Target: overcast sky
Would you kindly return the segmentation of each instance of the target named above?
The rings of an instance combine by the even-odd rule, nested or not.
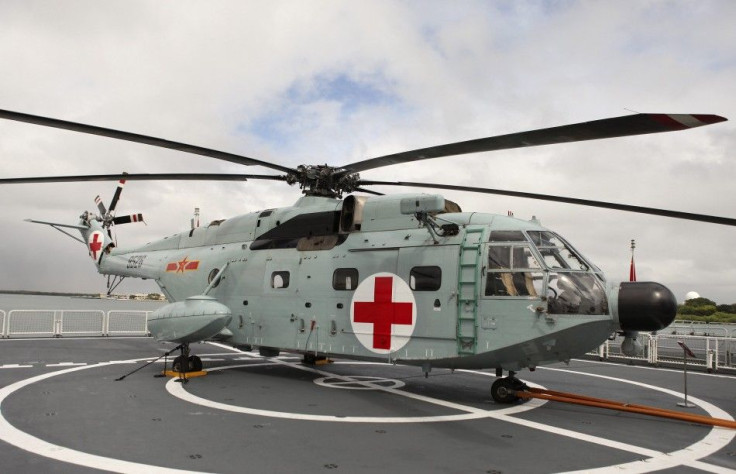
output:
[[[0,0],[0,108],[125,130],[242,154],[292,167],[305,163],[343,164],[380,155],[444,143],[640,112],[720,114],[731,121],[688,131],[461,156],[362,172],[364,179],[421,181],[508,189],[736,217],[736,28],[736,1],[577,2],[286,1],[64,1]],[[614,280],[628,279],[631,238],[635,240],[638,279],[658,281],[669,286],[680,300],[692,289],[720,303],[736,303],[736,228],[524,199],[446,192],[466,210],[537,218],[567,239]],[[23,222],[25,218],[74,223],[99,193],[108,204],[116,185],[96,183],[1,186],[0,288],[105,292],[105,278],[97,274],[83,246],[50,228]],[[5,177],[132,172],[203,172],[270,173],[263,169],[35,125],[0,121],[0,176]],[[117,213],[142,212],[149,225],[117,226],[120,246],[140,244],[187,229],[194,206],[201,208],[203,222],[273,207],[291,205],[301,194],[283,183],[253,182],[241,183],[129,182]],[[120,291],[158,291],[154,283],[126,280]],[[383,192],[405,192],[409,189],[375,188]]]

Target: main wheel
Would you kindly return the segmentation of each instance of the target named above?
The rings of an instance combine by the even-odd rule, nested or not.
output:
[[[189,357],[189,370],[195,372],[203,371],[202,370],[203,366],[202,361],[198,356],[194,355],[193,355]]]
[[[519,380],[507,378],[499,378],[492,384],[491,391],[492,398],[496,403],[503,404],[508,404],[516,402],[520,398],[515,395],[515,391],[520,388],[518,381]]]
[[[184,366],[189,364],[185,364],[186,360],[183,355],[178,355],[174,360],[172,364],[172,371],[175,372],[183,372],[187,371]]]

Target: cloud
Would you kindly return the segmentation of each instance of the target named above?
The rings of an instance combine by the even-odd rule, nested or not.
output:
[[[31,1],[7,1],[0,4],[0,108],[84,122],[232,152],[293,167],[303,163],[343,164],[384,154],[469,139],[626,114],[628,109],[650,112],[714,113],[735,119],[736,33],[730,24],[736,5],[726,1],[619,3],[593,2],[322,2],[117,2],[72,1],[59,4]],[[733,121],[691,131],[436,159],[363,172],[366,179],[420,181],[520,190],[734,217]],[[689,289],[722,303],[736,301],[736,259],[730,254],[733,228],[519,199],[447,192],[467,210],[541,218],[543,223],[566,237],[613,278],[627,278],[630,239],[637,239],[638,277],[668,283],[681,299]],[[73,223],[98,193],[108,202],[115,183],[0,186],[4,228],[1,258],[0,287],[96,291],[105,286],[80,245],[51,230],[22,222],[27,217]],[[135,172],[273,172],[131,143],[4,121],[0,123],[0,175],[5,176]],[[300,193],[280,183],[250,181],[243,183],[129,183],[119,207],[121,212],[144,212],[149,226],[123,226],[118,231],[118,238],[131,246],[186,229],[194,206],[202,207],[203,221],[294,203]]]

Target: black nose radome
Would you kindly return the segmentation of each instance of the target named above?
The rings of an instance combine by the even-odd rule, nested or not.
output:
[[[674,295],[669,289],[659,283],[651,282],[621,282],[618,297],[618,312],[621,329],[627,331],[656,331],[665,328],[676,318],[677,303]]]

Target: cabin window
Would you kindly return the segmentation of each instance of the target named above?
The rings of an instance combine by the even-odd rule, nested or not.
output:
[[[531,251],[529,245],[502,245],[489,247],[488,254],[488,261],[485,292],[485,296],[513,296],[536,297],[542,294],[543,284],[543,275],[540,264]]]
[[[412,268],[410,274],[410,288],[415,291],[435,291],[439,290],[441,286],[442,274],[441,268],[437,266],[423,266]]]
[[[272,273],[271,278],[271,287],[277,289],[288,288],[289,284],[289,279],[290,273],[287,271],[277,271]]]
[[[358,270],[354,268],[338,268],[333,273],[332,285],[334,290],[353,290],[357,288],[359,275]]]

